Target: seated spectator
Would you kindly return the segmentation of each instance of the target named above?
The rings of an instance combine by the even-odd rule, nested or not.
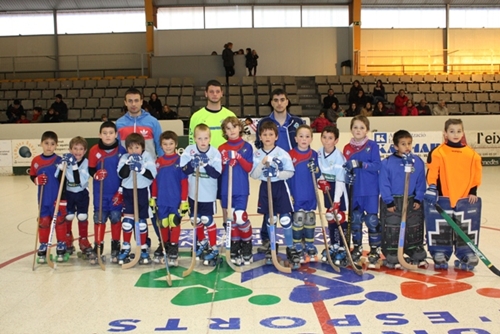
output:
[[[365,106],[367,102],[372,102],[373,99],[365,94],[363,90],[362,89],[358,91],[358,95],[354,102],[358,106],[363,107]]]
[[[218,55],[216,51],[212,51],[211,55]]]
[[[437,105],[433,108],[432,113],[432,115],[448,115],[448,109],[445,104],[445,101],[443,100],[439,100]]]
[[[406,102],[408,101],[408,97],[407,97],[404,89],[400,89],[400,90],[394,101],[395,113],[397,116],[401,116],[403,108],[406,106]]]
[[[23,107],[21,104],[20,100],[17,99],[13,101],[13,102],[7,109],[6,113],[8,120],[8,122],[14,123],[18,121],[19,120],[21,115],[26,113],[25,112]]]
[[[107,114],[102,114],[100,119],[102,123],[103,122],[107,122],[109,120]]]
[[[141,107],[141,108],[151,114],[151,116],[152,116],[158,119],[159,117],[159,116],[154,108],[148,103],[144,100],[143,99],[143,103]]]
[[[349,101],[349,104],[355,103],[357,98],[358,98],[358,92],[363,89],[362,88],[359,81],[357,80],[356,79],[353,83],[351,88],[350,89],[348,101]]]
[[[378,81],[377,79],[376,85],[373,90],[373,95],[375,105],[378,101],[382,101],[384,102],[386,101],[385,92],[385,88],[383,85],[382,81],[379,79]]]
[[[388,116],[388,109],[385,105],[384,102],[379,100],[376,104],[376,105],[373,111],[373,116]]]
[[[430,108],[427,104],[427,101],[424,99],[422,99],[417,106],[418,114],[422,116],[428,115],[432,115]]]
[[[30,123],[30,122],[27,118],[25,114],[21,114],[19,119],[16,123],[20,124],[25,123]]]
[[[149,104],[154,112],[152,113],[153,117],[155,113],[157,115],[162,112],[162,104],[160,98],[159,100],[157,94],[153,92],[150,96]],[[156,115],[155,117],[158,118]]]
[[[324,111],[320,111],[319,116],[311,123],[310,127],[316,131],[314,132],[318,132],[321,133],[325,127],[332,124],[325,116],[325,112]]]
[[[345,115],[349,117],[353,117],[359,114],[359,111],[357,107],[356,103],[351,103],[349,108],[346,110]]]
[[[244,128],[244,133],[248,135],[255,135],[257,130],[256,124],[254,122],[252,118],[248,117],[247,117],[244,122],[245,123]]]
[[[43,112],[42,108],[40,107],[34,107],[33,110],[33,114],[31,122],[33,123],[37,123],[42,122],[43,118],[42,112]]]
[[[366,114],[365,116],[373,116],[373,113],[374,109],[371,102],[366,102],[364,107]]]
[[[324,109],[328,109],[331,108],[332,104],[333,103],[335,102],[338,106],[339,102],[334,93],[334,90],[332,89],[328,89],[328,95],[324,97],[323,102],[323,107]]]
[[[413,105],[413,101],[410,99],[408,99],[405,106],[403,107],[401,115],[404,116],[418,116],[419,114],[417,108]]]
[[[159,115],[159,119],[164,120],[171,120],[176,119],[178,118],[178,114],[174,111],[166,104],[163,107],[162,111]]]
[[[59,121],[59,118],[54,109],[53,107],[49,108],[47,112],[44,116],[43,121],[45,123],[54,123]]]
[[[61,94],[57,94],[55,98],[55,102],[51,105],[50,109],[53,109],[55,114],[59,119],[59,121],[63,122],[68,120],[68,108],[64,101],[62,100],[62,96]]]
[[[343,117],[344,115],[342,108],[335,102],[333,102],[330,107],[330,108],[325,111],[325,117],[332,123],[336,123],[338,117]]]

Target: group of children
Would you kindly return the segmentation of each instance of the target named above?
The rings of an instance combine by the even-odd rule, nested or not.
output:
[[[463,128],[462,120],[450,119],[445,123],[445,142],[429,154],[427,189],[424,162],[412,153],[412,135],[403,129],[393,134],[395,153],[381,162],[378,145],[368,138],[369,122],[365,116],[355,116],[350,123],[352,138],[341,153],[336,147],[340,132],[335,126],[326,126],[321,133],[322,147],[317,151],[310,149],[314,131],[307,125],[297,126],[295,139],[297,146],[288,152],[277,146],[278,128],[274,122],[262,122],[258,135],[263,147],[254,152],[252,145],[242,139],[244,126],[236,117],[226,117],[221,126],[226,142],[216,148],[210,145],[210,127],[199,123],[194,130],[194,144],[187,146],[181,156],[177,152],[178,137],[173,131],[164,131],[159,139],[164,154],[155,160],[146,150],[143,135],[134,133],[127,136],[124,149],[118,142],[115,123],[105,122],[101,125],[99,143],[91,148],[86,160],[87,142],[81,137],[72,138],[68,152],[61,157],[56,156],[57,135],[49,130],[42,135],[43,154],[33,158],[30,174],[39,191],[40,216],[39,225],[39,262],[45,261],[53,212],[61,177],[59,171],[66,165],[65,198],[67,205],[63,205],[53,224],[56,232],[58,261],[64,261],[73,250],[72,219],[78,219],[80,249],[91,259],[95,259],[98,246],[102,255],[106,220],[111,221],[111,260],[116,263],[127,263],[131,257],[131,237],[134,230],[141,248],[140,263],[151,262],[146,240],[148,228],[146,220],[153,210],[160,228],[164,249],[170,265],[177,265],[181,219],[189,211],[192,223],[196,222],[196,256],[211,265],[219,258],[216,224],[214,220],[216,198],[220,199],[222,208],[232,221],[230,254],[232,263],[248,264],[252,262],[252,229],[247,212],[248,198],[250,194],[249,176],[260,181],[257,212],[264,215],[269,227],[279,222],[282,227],[287,258],[293,268],[300,267],[300,263],[319,260],[318,252],[314,243],[316,222],[317,194],[318,188],[323,191],[331,243],[323,252],[321,259],[326,262],[328,251],[336,265],[347,266],[347,251],[351,251],[353,260],[358,262],[363,255],[362,240],[362,222],[366,223],[370,248],[367,257],[369,266],[377,266],[383,252],[387,267],[396,268],[400,266],[397,255],[404,190],[408,188],[407,230],[404,249],[408,262],[420,265],[425,262],[423,205],[436,204],[439,195],[450,197],[452,209],[460,198],[466,197],[470,203],[477,203],[476,191],[481,179],[481,159],[476,153],[462,142]],[[429,244],[429,249],[437,267],[446,268],[450,256],[449,247],[457,246],[456,237],[445,235],[446,243]],[[93,247],[88,240],[88,212],[89,196],[87,188],[89,177],[93,177],[95,243]],[[348,229],[343,212],[349,207],[352,247],[344,244],[336,226],[338,220],[346,234]],[[473,253],[462,248],[456,255],[467,270],[479,262]],[[450,161],[465,167],[460,169],[461,182],[453,182]],[[228,191],[230,182],[232,186],[231,208],[228,208]],[[405,185],[405,176],[408,172],[410,181]],[[271,259],[271,248],[267,251],[266,258]],[[274,216],[270,217],[270,200]],[[442,233],[439,229],[432,234]]]

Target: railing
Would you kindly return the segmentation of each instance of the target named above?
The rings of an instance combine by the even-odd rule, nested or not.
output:
[[[148,54],[128,53],[122,54],[99,54],[77,55],[64,55],[57,58],[55,55],[35,56],[9,57],[0,57],[0,79],[49,78],[61,78],[77,77],[96,76],[137,75],[148,75]]]
[[[427,73],[431,74],[440,73],[481,73],[485,72],[492,73],[500,71],[500,50],[487,49],[477,50],[424,50],[361,50],[355,55],[358,73],[362,75],[381,73],[392,74],[423,74]]]

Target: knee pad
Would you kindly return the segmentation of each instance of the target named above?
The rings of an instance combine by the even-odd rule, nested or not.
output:
[[[169,218],[164,218],[160,220],[161,225],[164,229],[165,228],[169,227]]]
[[[180,217],[178,215],[174,214],[170,214],[168,217],[168,226],[172,228],[173,228],[180,225],[181,221]]]
[[[111,211],[109,217],[110,220],[112,224],[113,224],[117,223],[121,221],[121,212],[119,211]]]
[[[88,219],[88,215],[85,213],[78,213],[77,216],[78,221],[86,221]]]
[[[275,214],[273,217],[273,222],[271,222],[269,215],[266,215],[267,219],[267,224],[270,225],[271,223],[275,223],[273,224],[276,225],[278,221],[278,218]]]
[[[315,212],[311,211],[310,211],[306,213],[305,227],[308,228],[314,228],[316,225],[316,216]]]
[[[241,225],[245,224],[248,220],[248,215],[246,211],[242,210],[235,210],[234,213],[233,218],[234,220],[237,225]]]
[[[65,217],[66,220],[71,221],[75,218],[75,214],[73,213],[68,213]]]
[[[122,226],[122,230],[125,232],[131,232],[133,228],[134,224],[134,220],[133,219],[129,217],[125,217],[123,220]]]
[[[356,210],[352,212],[352,224],[355,225],[360,225],[362,224],[363,216],[362,212]]]
[[[290,228],[291,224],[291,218],[290,214],[286,213],[287,214],[281,214],[280,217],[280,223],[283,229],[284,228]]]
[[[147,224],[146,220],[142,219],[140,219],[139,223],[139,227],[140,233],[146,233],[147,231]]]
[[[306,217],[306,212],[302,211],[298,211],[293,213],[293,228],[298,230],[302,229],[305,223]]]
[[[378,230],[379,224],[379,220],[376,214],[367,214],[365,217],[365,222],[369,230],[370,231],[374,231]]]
[[[208,216],[202,215],[200,218],[201,223],[207,227],[208,227],[212,226],[214,222],[213,221],[213,216]]]

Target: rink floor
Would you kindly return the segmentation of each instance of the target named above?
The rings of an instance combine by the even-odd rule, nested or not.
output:
[[[362,277],[346,268],[337,273],[327,264],[317,263],[306,265],[291,274],[283,274],[258,260],[243,274],[232,271],[225,262],[215,267],[208,267],[198,263],[190,276],[182,279],[182,272],[190,265],[190,223],[184,222],[181,237],[182,252],[178,268],[171,268],[173,287],[168,287],[165,280],[166,268],[160,264],[144,265],[125,270],[108,262],[104,271],[73,255],[67,263],[58,264],[56,271],[45,265],[38,265],[32,270],[37,215],[36,188],[27,176],[4,177],[0,178],[0,215],[2,228],[0,234],[0,332],[8,334],[21,333],[217,333],[364,333],[500,333],[500,280],[481,262],[473,273],[453,269],[435,271],[431,259],[428,268],[414,271],[381,269],[365,271]],[[500,222],[498,218],[500,167],[484,167],[483,182],[478,192],[483,201],[481,234],[479,247],[493,264],[500,268],[500,253],[497,242],[500,238]],[[256,214],[258,181],[252,181],[249,211],[256,234],[262,218]],[[323,250],[321,231],[317,229],[316,239],[319,251]],[[105,250],[109,260],[109,227],[108,223]],[[217,225],[222,226],[219,210]],[[254,244],[261,243],[257,235]],[[284,247],[279,250],[284,258]]]

